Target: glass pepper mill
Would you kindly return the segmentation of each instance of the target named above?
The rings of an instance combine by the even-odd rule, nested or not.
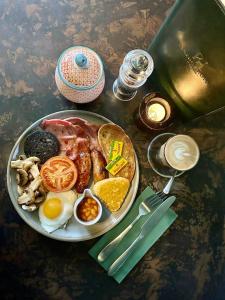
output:
[[[113,85],[113,91],[116,98],[123,101],[128,101],[135,97],[138,88],[142,86],[146,81],[153,71],[154,65],[152,57],[146,51],[139,49],[128,52],[124,59],[123,63],[120,68],[118,77],[115,81]]]

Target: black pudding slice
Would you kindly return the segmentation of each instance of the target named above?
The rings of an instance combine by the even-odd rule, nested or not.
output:
[[[41,161],[41,163],[43,163],[52,157],[58,155],[60,149],[60,145],[58,139],[51,133],[43,131],[35,131],[27,136],[27,137],[24,144],[24,151],[27,157],[28,156],[34,156],[38,157]]]

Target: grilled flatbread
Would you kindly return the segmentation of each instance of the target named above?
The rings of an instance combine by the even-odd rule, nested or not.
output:
[[[93,190],[96,196],[98,196],[102,202],[106,205],[108,209],[112,212],[118,211],[122,204],[124,200],[129,189],[130,184],[128,179],[121,177],[117,177],[115,178],[110,178],[102,180],[98,182],[94,185]]]
[[[110,160],[109,158],[111,141],[115,140],[124,142],[122,156],[123,157],[129,162],[114,176],[119,177],[127,178],[130,183],[135,173],[135,156],[133,146],[131,141],[122,128],[114,124],[106,124],[101,126],[98,132],[98,140],[101,147],[102,147],[103,153],[108,164]],[[110,175],[110,177],[115,177],[111,175]]]

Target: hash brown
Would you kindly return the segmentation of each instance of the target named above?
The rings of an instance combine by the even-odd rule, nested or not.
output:
[[[107,207],[111,212],[115,212],[119,210],[122,205],[130,186],[129,180],[125,178],[121,177],[117,177],[113,178],[110,178],[102,180],[98,182],[93,186],[93,190],[96,196],[98,196],[100,199]]]

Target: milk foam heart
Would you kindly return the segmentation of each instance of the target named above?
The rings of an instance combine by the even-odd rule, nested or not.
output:
[[[171,138],[161,147],[160,152],[160,156],[162,160],[163,164],[167,165],[177,170],[183,171],[188,170],[194,167],[198,161],[199,157],[199,149],[197,144],[194,139],[187,135],[175,135],[175,136]]]

